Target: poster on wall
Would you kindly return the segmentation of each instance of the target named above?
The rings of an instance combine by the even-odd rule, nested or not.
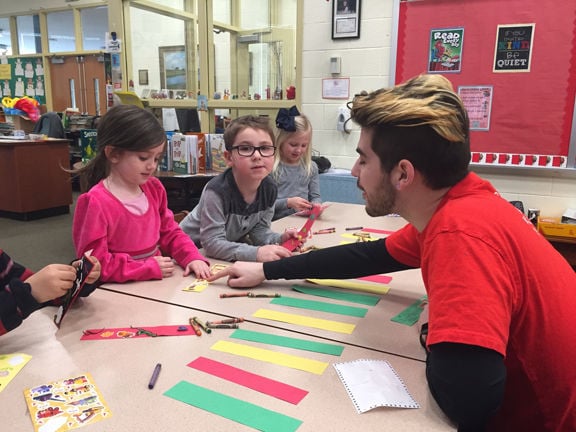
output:
[[[461,66],[463,46],[464,28],[455,28],[433,29],[430,32],[430,38],[428,70],[429,73],[457,73],[461,71]]]
[[[493,86],[458,86],[458,94],[462,101],[467,111],[469,118],[470,130],[485,131],[490,130],[490,118],[492,107]]]
[[[535,22],[529,24],[498,25],[497,29],[496,42],[494,57],[494,72],[530,72],[531,57],[535,26]]]

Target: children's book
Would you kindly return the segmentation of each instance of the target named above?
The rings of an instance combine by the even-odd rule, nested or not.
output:
[[[183,134],[174,134],[172,138],[172,169],[175,173],[182,174],[189,174],[190,157],[190,153],[188,149],[186,138]]]
[[[226,170],[227,166],[226,161],[224,157],[225,147],[224,139],[223,138],[223,134],[208,134],[207,139],[209,158],[210,159],[209,164],[211,170],[217,172],[222,172]]]
[[[81,154],[82,162],[85,163],[89,162],[97,153],[97,129],[80,129],[80,140]]]
[[[90,374],[85,373],[75,377],[53,382],[24,390],[24,395],[35,431],[40,432],[46,431],[57,432],[62,432],[97,422],[110,417],[112,414],[103,399]]]
[[[88,275],[94,266],[94,265],[89,259],[91,252],[91,250],[84,254],[77,269],[76,279],[71,289],[68,290],[62,301],[62,303],[59,307],[54,317],[54,323],[60,328],[63,319],[67,312],[75,301],[85,284]]]

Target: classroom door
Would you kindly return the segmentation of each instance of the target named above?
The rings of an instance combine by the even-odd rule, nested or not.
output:
[[[69,108],[76,107],[82,114],[97,115],[103,115],[106,111],[106,93],[105,89],[106,81],[104,60],[102,55],[75,55],[73,56],[64,56],[62,63],[50,62],[50,77],[52,93],[53,111],[61,112]]]

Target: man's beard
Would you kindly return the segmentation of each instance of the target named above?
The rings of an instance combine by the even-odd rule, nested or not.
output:
[[[371,217],[384,216],[390,214],[395,213],[397,191],[386,179],[384,182],[384,188],[380,190],[376,196],[370,196],[366,195],[366,204],[365,209],[368,215],[373,216]]]

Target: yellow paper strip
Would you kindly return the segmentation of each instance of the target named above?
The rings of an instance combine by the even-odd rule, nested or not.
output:
[[[204,280],[197,279],[191,284],[184,288],[183,287],[183,291],[192,292],[201,292],[205,290],[208,286],[208,282]]]
[[[350,334],[354,331],[355,325],[347,323],[322,319],[286,313],[263,309],[260,309],[253,314],[254,317],[263,318],[310,327],[334,331],[336,332]]]
[[[287,354],[236,343],[220,340],[211,347],[212,349],[254,359],[263,361],[313,373],[321,375],[328,366],[328,363]]]
[[[368,283],[365,283],[353,280],[345,279],[347,280],[331,279],[305,279],[308,281],[319,285],[335,287],[367,292],[379,294],[387,294],[390,288],[388,285]]]

